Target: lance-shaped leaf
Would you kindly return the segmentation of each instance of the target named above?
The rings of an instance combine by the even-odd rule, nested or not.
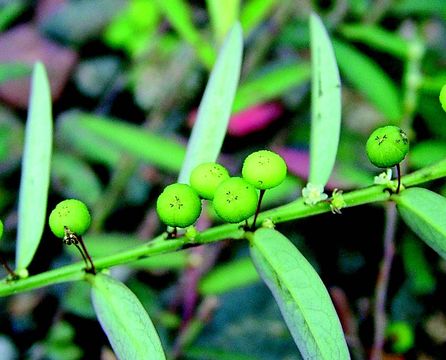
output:
[[[328,35],[323,25],[321,20],[316,14],[312,14],[310,18],[311,48],[312,94],[311,113],[310,165],[309,182],[320,185],[325,186],[329,179],[334,165],[339,141],[341,118],[341,90],[339,73],[333,49]]]
[[[149,317],[141,303],[135,295],[122,283],[104,274],[98,274],[88,278],[92,286],[92,297],[93,305],[99,321],[108,338],[115,353],[120,360],[148,359],[155,360],[162,360],[166,359],[159,337]]]
[[[216,63],[212,71],[199,107],[197,117],[186,151],[186,157],[179,175],[179,183],[188,183],[190,174],[195,167],[202,163],[215,161],[219,155],[228,124],[237,86],[239,80],[242,57],[243,43],[241,27],[239,23],[236,23],[227,36],[220,52]]]
[[[120,154],[116,152],[116,148],[136,158],[165,170],[174,172],[178,172],[183,161],[185,152],[183,146],[179,143],[173,140],[158,134],[151,132],[136,125],[127,123],[113,118],[97,116],[92,114],[79,112],[72,112],[65,115],[61,130],[66,137],[71,128],[84,136],[77,134],[71,137],[73,144],[88,155],[93,152],[108,151],[110,145],[112,145],[110,152],[113,154],[97,154],[97,158],[102,161],[112,164],[116,160],[115,156]]]
[[[410,188],[400,193],[395,199],[397,206],[399,212],[406,224],[423,240],[441,256],[446,259],[446,198],[429,190],[422,188]]]
[[[301,62],[285,64],[268,69],[262,68],[258,76],[248,80],[241,84],[238,89],[234,101],[233,108],[233,112],[238,112],[246,109],[252,106],[278,98],[291,89],[298,87],[306,83],[310,78],[310,68],[309,64]]]
[[[224,1],[218,0],[206,0],[207,9],[213,29],[214,37],[218,44],[220,44],[239,16],[240,4],[240,0],[228,0]]]
[[[31,73],[31,69],[29,65],[21,63],[4,63],[0,64],[0,83],[6,82],[10,80],[14,80],[23,77],[27,76]]]
[[[82,199],[87,205],[92,206],[99,198],[102,191],[102,187],[99,179],[95,172],[91,169],[87,163],[82,161],[80,158],[61,152],[55,152],[52,157],[52,176],[51,176],[53,185],[64,197],[71,198]]]
[[[404,60],[408,58],[410,49],[409,46],[409,42],[399,35],[394,32],[390,32],[383,29],[380,26],[359,24],[353,24],[343,25],[340,29],[341,33],[349,39],[349,40],[362,42],[378,50],[386,52]]]
[[[177,31],[180,36],[194,48],[199,58],[206,67],[211,68],[215,60],[215,51],[208,41],[204,38],[195,26],[193,22],[193,13],[191,5],[186,0],[157,0],[157,4],[169,21],[174,29]]]
[[[401,118],[402,114],[402,110],[399,92],[396,86],[390,78],[374,61],[357,50],[353,47],[345,43],[339,41],[335,41],[334,46],[339,66],[346,79],[374,105],[387,119],[396,124]]]
[[[241,10],[240,19],[245,36],[247,38],[257,26],[269,16],[274,12],[274,7],[278,5],[279,1],[277,0],[248,0],[243,2],[244,4]]]
[[[45,68],[41,62],[35,64],[32,77],[30,101],[25,133],[25,143],[23,156],[19,198],[16,261],[16,267],[18,271],[27,268],[31,261],[39,244],[44,228],[46,212],[48,191],[50,179],[50,169],[52,145],[52,117],[50,88]]]
[[[260,275],[272,292],[290,331],[304,359],[333,360],[343,360],[350,359],[349,352],[344,337],[340,322],[325,286],[314,269],[305,258],[285,236],[273,229],[261,228],[254,233],[251,243],[251,256]]]

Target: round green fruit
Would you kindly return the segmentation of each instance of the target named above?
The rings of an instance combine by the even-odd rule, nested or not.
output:
[[[226,168],[219,164],[211,162],[212,163],[204,163],[196,167],[192,172],[190,178],[190,183],[192,187],[199,195],[201,197],[205,199],[212,200],[215,192],[217,188],[221,183],[223,181],[229,178],[230,176]]]
[[[440,92],[439,99],[442,107],[445,112],[446,110],[446,83],[442,88]]]
[[[3,223],[0,219],[0,240],[2,237],[4,228]]]
[[[81,201],[74,199],[67,199],[56,205],[49,217],[49,225],[52,231],[57,237],[62,238],[65,236],[65,228],[67,228],[76,235],[83,235],[89,227],[91,222],[91,217],[87,206]]]
[[[404,159],[408,152],[409,148],[409,141],[403,130],[396,126],[391,125],[378,128],[379,129],[374,130],[367,141],[366,148],[367,155],[372,164],[381,168],[387,168],[392,167],[400,163]]]
[[[256,190],[253,186],[243,179],[239,177],[232,177],[222,182],[216,190],[213,201],[213,206],[215,211],[220,218],[230,223],[236,223],[245,220],[254,215],[257,207],[258,199],[258,195]]]
[[[184,228],[193,224],[198,218],[201,212],[201,201],[198,195],[194,189],[188,185],[184,184],[176,183],[167,186],[162,193],[158,196],[156,207],[158,215],[163,223],[169,226]]]
[[[245,159],[242,170],[242,175],[245,180],[257,188],[257,189],[264,190],[272,188],[282,183],[286,176],[287,172],[287,166],[283,158],[279,155],[271,151],[265,150],[261,150],[251,154]]]

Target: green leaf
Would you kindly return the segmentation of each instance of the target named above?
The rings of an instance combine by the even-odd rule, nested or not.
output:
[[[312,81],[312,89],[311,110],[312,114],[311,123],[310,160],[310,165],[309,182],[320,185],[325,186],[329,179],[335,162],[339,140],[341,120],[341,88],[339,74],[332,46],[328,35],[321,20],[316,14],[312,14],[310,18],[311,48],[312,65],[311,69]]]
[[[419,142],[412,147],[410,153],[410,157],[409,159],[411,167],[418,169],[434,164],[446,158],[446,141],[442,140],[435,140],[432,139]]]
[[[304,84],[310,79],[310,68],[308,63],[293,63],[291,64],[282,64],[242,83],[237,91],[234,101],[233,112],[238,112],[254,105],[274,99],[279,97],[289,90]]]
[[[0,10],[0,31],[2,31],[22,13],[26,8],[29,4],[24,0],[17,0],[13,1],[3,1]]]
[[[441,71],[441,69],[435,69],[436,73],[435,74],[427,75],[427,74],[422,76],[420,87],[420,91],[430,94],[434,96],[436,101],[438,102],[438,96],[442,88],[446,82],[446,71]]]
[[[229,120],[237,86],[239,80],[241,67],[243,44],[242,33],[240,24],[236,23],[226,38],[218,57],[217,61],[212,71],[198,110],[197,118],[188,143],[185,160],[181,169],[178,182],[183,183],[188,183],[190,174],[195,167],[202,163],[215,161],[219,155]]]
[[[415,233],[441,256],[446,259],[446,198],[429,190],[422,188],[411,188],[401,192],[400,195],[393,197],[397,204],[398,211],[405,222]]]
[[[373,48],[390,54],[404,60],[408,58],[409,54],[409,43],[403,38],[396,33],[387,31],[376,25],[360,24],[349,24],[341,26],[340,31],[348,40],[359,41]]]
[[[440,90],[439,89],[435,96],[430,96],[424,95],[420,96],[418,103],[417,109],[418,113],[423,117],[424,123],[432,134],[435,134],[435,137],[446,139],[446,112],[442,111],[441,104],[440,104],[438,95]],[[445,81],[446,84],[446,78]]]
[[[97,138],[104,140],[119,150],[123,151],[143,161],[156,166],[163,170],[174,172],[178,172],[184,159],[184,147],[175,141],[161,136],[141,127],[111,118],[101,117],[92,114],[82,113],[77,113],[72,115],[76,124],[73,126],[81,132],[94,135]],[[98,148],[94,148],[94,152],[98,152]]]
[[[66,198],[74,198],[81,199],[87,204],[91,206],[98,200],[102,191],[102,186],[98,178],[92,169],[84,162],[77,157],[59,152],[52,155],[52,179],[55,186]]]
[[[258,274],[250,258],[245,258],[241,259],[238,259],[217,267],[213,269],[200,280],[199,287],[199,292],[203,295],[216,295],[224,293],[240,287],[246,286],[255,283],[259,280]],[[230,276],[231,273],[235,276]]]
[[[391,3],[391,12],[397,15],[406,17],[410,15],[438,16],[446,16],[446,2],[443,0],[431,0],[427,1],[413,0],[400,0]]]
[[[207,9],[213,29],[215,38],[219,45],[224,39],[224,38],[233,25],[237,20],[239,16],[240,4],[240,0],[228,0],[224,1],[218,0],[206,0]]]
[[[259,273],[272,292],[278,304],[289,329],[304,359],[333,360],[341,360],[350,359],[349,352],[345,341],[340,322],[325,286],[312,266],[285,236],[273,229],[261,228],[254,233],[251,240],[251,255]]]
[[[348,81],[362,93],[375,107],[379,111],[391,122],[396,123],[401,119],[402,111],[400,96],[397,88],[388,75],[372,60],[348,44],[337,41],[333,41],[335,51],[338,63],[341,71]]]
[[[160,9],[168,19],[172,26],[186,42],[190,44],[194,48],[203,64],[209,69],[213,66],[216,56],[215,51],[211,45],[201,35],[192,22],[193,14],[191,7],[185,0],[157,0],[157,3]]]
[[[5,176],[12,170],[16,169],[20,163],[22,156],[24,140],[24,126],[19,118],[14,115],[11,111],[4,107],[0,107],[0,169],[1,177]]]
[[[166,359],[161,343],[155,328],[141,303],[135,295],[122,283],[104,274],[98,274],[89,277],[92,287],[92,302],[99,321],[108,338],[113,349],[119,359],[123,360],[146,359],[157,360]]]
[[[241,23],[245,37],[248,37],[251,32],[265,19],[270,16],[273,10],[274,6],[276,6],[278,2],[277,0],[249,0],[244,2],[245,3],[241,11],[240,18]]]
[[[0,66],[0,83],[6,82],[12,80],[13,80],[27,76],[30,74],[32,69],[29,65],[22,63],[1,63]]]
[[[424,246],[421,242],[416,240],[414,236],[406,236],[403,240],[401,250],[404,266],[411,288],[416,295],[423,295],[430,294],[436,289],[436,279],[432,273],[432,265],[426,258],[423,251]]]
[[[56,138],[60,141],[59,145],[65,149],[72,149],[91,160],[95,161],[110,167],[115,167],[118,163],[121,157],[121,151],[110,142],[99,135],[95,134],[88,129],[79,126],[80,119],[84,118],[88,118],[89,114],[74,110],[73,110],[62,114],[58,120],[57,125]]]
[[[38,61],[34,67],[31,84],[30,102],[25,132],[25,141],[23,157],[19,196],[16,261],[16,267],[18,271],[27,268],[31,261],[39,244],[43,232],[45,221],[50,174],[50,169],[52,146],[52,118],[50,86],[44,65]]]

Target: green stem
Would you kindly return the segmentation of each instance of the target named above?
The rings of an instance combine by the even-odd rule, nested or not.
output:
[[[260,193],[257,206],[252,224],[251,230],[254,231],[256,227],[256,224],[258,216],[260,212],[261,204],[266,191],[267,190],[262,189],[261,191],[260,189]]]
[[[240,228],[239,224],[225,224],[205,230],[194,239],[189,239],[183,236],[176,239],[167,240],[161,235],[144,244],[124,252],[96,259],[95,266],[98,271],[118,265],[124,264],[152,256],[180,250],[190,245],[206,244],[228,239],[242,239],[246,236],[244,230]],[[85,277],[84,264],[80,262],[15,281],[4,281],[0,283],[0,297],[31,290],[63,282],[81,280]],[[324,202],[311,206],[306,205],[301,198],[288,204],[260,213],[258,218],[260,222],[266,219],[270,219],[275,223],[290,221],[331,211],[329,204]],[[351,207],[375,202],[388,201],[391,195],[382,184],[368,187],[342,194],[347,207]],[[416,185],[446,176],[446,159],[436,164],[402,177],[402,182],[405,187]]]
[[[402,177],[402,183],[405,187],[409,187],[421,184],[430,181],[441,178],[446,177],[446,158],[444,160],[416,171],[410,174],[406,175]]]
[[[110,183],[100,199],[96,203],[92,210],[93,215],[92,218],[93,220],[90,231],[95,232],[100,232],[107,217],[112,212],[126,185],[131,177],[134,173],[137,167],[137,161],[124,155],[120,160],[117,167],[114,172]]]

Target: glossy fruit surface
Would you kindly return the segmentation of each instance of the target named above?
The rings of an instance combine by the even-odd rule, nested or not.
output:
[[[237,223],[251,217],[256,211],[258,200],[258,195],[256,190],[253,186],[243,179],[239,177],[232,177],[221,183],[217,189],[214,196],[213,205],[215,211],[220,218],[230,223]]]
[[[157,212],[162,222],[169,226],[183,228],[193,224],[198,218],[201,212],[201,201],[198,195],[194,189],[188,185],[176,183],[167,186],[162,193],[158,197],[156,206]]]
[[[381,168],[387,168],[392,167],[400,163],[406,156],[409,150],[409,141],[403,130],[396,126],[389,126],[381,127],[373,131],[368,140],[366,146],[367,155],[372,164]]]
[[[257,189],[264,190],[272,188],[282,183],[286,176],[287,172],[287,166],[284,160],[280,155],[268,150],[261,150],[251,154],[245,159],[242,170],[242,175],[245,180],[257,188]]]
[[[49,225],[53,233],[59,238],[63,238],[65,234],[65,226],[72,232],[77,235],[83,235],[89,227],[91,222],[91,217],[87,206],[81,201],[74,199],[67,199],[57,204],[49,216]]]
[[[197,192],[199,196],[205,199],[212,200],[215,192],[220,183],[229,178],[230,176],[226,168],[219,164],[214,162],[209,163],[204,163],[199,165],[192,171],[190,179],[190,183],[193,189]]]

